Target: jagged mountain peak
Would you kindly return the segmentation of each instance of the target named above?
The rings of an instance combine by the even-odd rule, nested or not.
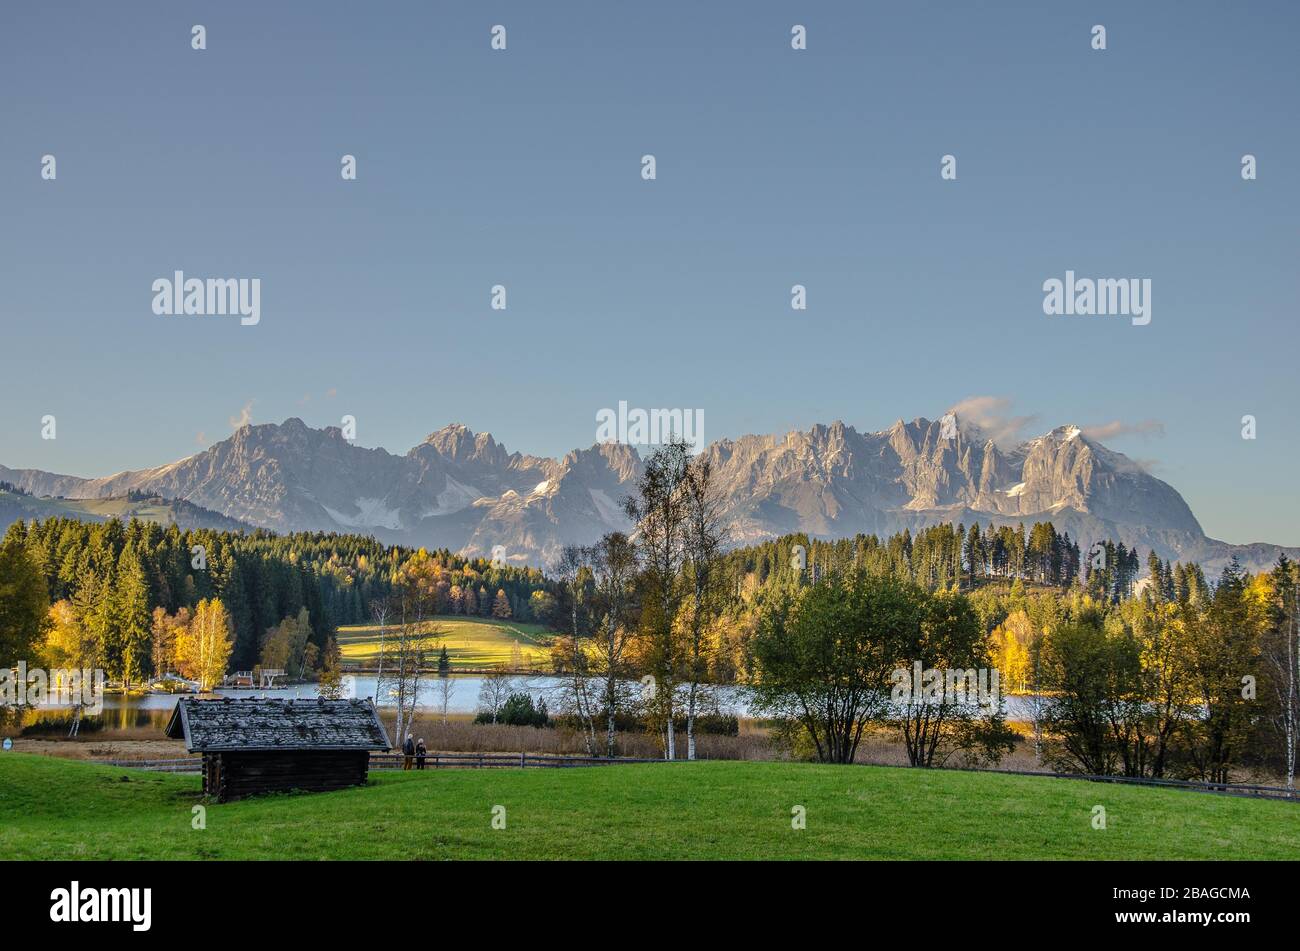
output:
[[[1058,426],[1045,435],[1056,438],[1064,442],[1072,441],[1083,436],[1083,431],[1081,427],[1073,424],[1066,424],[1068,425]],[[1084,436],[1083,442],[1090,442]]]
[[[615,470],[631,475],[638,470],[642,462],[640,455],[635,447],[617,442],[599,442],[586,449],[575,449],[566,454],[558,463],[564,470],[571,470],[590,465],[606,465]]]
[[[442,454],[453,458],[466,452],[471,452],[481,443],[495,443],[490,433],[477,434],[467,426],[461,423],[451,423],[431,433],[423,440],[423,444],[429,445],[435,448]]]
[[[473,430],[462,423],[454,422],[448,424],[426,436],[423,443],[439,447],[457,445],[466,441],[473,442],[476,436]]]
[[[487,432],[476,433],[462,423],[452,423],[428,435],[419,446],[413,448],[408,455],[417,454],[424,447],[428,447],[450,462],[460,464],[483,462],[492,465],[509,465],[512,460],[523,458],[517,455],[512,455]]]

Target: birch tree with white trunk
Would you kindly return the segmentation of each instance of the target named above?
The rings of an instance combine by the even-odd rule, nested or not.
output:
[[[420,683],[425,670],[436,663],[436,654],[439,642],[444,632],[426,619],[427,600],[417,588],[402,585],[395,593],[397,622],[381,649],[380,668],[384,672],[377,677],[377,692],[382,695],[386,688],[396,707],[395,744],[400,747],[413,722],[419,696]]]
[[[555,570],[565,589],[568,602],[569,632],[567,656],[565,662],[569,670],[569,705],[582,727],[587,755],[596,756],[595,730],[590,693],[590,663],[583,646],[583,631],[586,612],[585,605],[588,585],[592,579],[593,550],[579,546],[565,546]]]
[[[604,680],[603,700],[606,714],[606,755],[612,759],[616,751],[616,718],[621,699],[620,680],[625,674],[625,653],[630,638],[635,611],[636,551],[624,533],[614,532],[603,536],[593,549],[592,563],[598,634],[594,642]]]
[[[695,724],[702,684],[709,676],[713,642],[711,627],[720,614],[722,605],[722,575],[721,554],[724,541],[720,499],[709,458],[701,456],[689,462],[683,486],[684,505],[686,512],[684,539],[684,566],[690,597],[686,620],[688,636],[686,673],[687,681],[687,760],[696,759]]]
[[[514,681],[505,665],[499,664],[491,668],[482,679],[478,696],[478,709],[480,713],[490,714],[492,724],[496,724],[501,709],[514,689]]]
[[[377,662],[376,691],[375,703],[379,703],[381,698],[379,694],[380,686],[383,682],[383,664],[385,643],[390,607],[388,599],[384,598],[372,602],[370,608],[371,616],[379,630],[379,645]]]
[[[637,487],[637,494],[625,500],[624,511],[636,525],[634,537],[640,564],[641,611],[640,630],[648,642],[647,658],[655,684],[649,706],[652,722],[663,732],[665,759],[676,759],[674,719],[681,660],[676,627],[683,598],[682,570],[686,557],[686,539],[689,517],[686,495],[687,474],[690,461],[690,445],[675,439],[656,450],[648,459]]]

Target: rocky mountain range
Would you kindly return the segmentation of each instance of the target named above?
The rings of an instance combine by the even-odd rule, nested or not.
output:
[[[0,479],[36,496],[94,499],[122,497],[132,490],[190,502],[241,522],[278,531],[316,530],[370,533],[384,542],[445,548],[486,557],[500,544],[511,563],[550,564],[565,544],[592,542],[610,529],[629,529],[619,503],[634,490],[643,462],[637,450],[623,444],[600,444],[553,459],[510,453],[487,433],[475,433],[456,423],[433,433],[402,456],[352,444],[336,426],[318,430],[293,417],[280,424],[244,425],[228,438],[193,456],[162,466],[93,479],[0,467]],[[1176,560],[1196,560],[1214,571],[1235,554],[1251,570],[1267,568],[1281,550],[1300,556],[1300,550],[1267,544],[1235,545],[1209,539],[1179,492],[1120,453],[1111,451],[1073,426],[1063,426],[1011,448],[1001,448],[971,421],[949,417],[948,423],[920,418],[880,432],[861,433],[841,422],[784,434],[719,440],[704,447],[717,473],[731,545],[746,544],[797,531],[828,539],[863,532],[881,535],[943,522],[1014,524],[1050,520],[1086,548],[1094,541],[1111,539]]]

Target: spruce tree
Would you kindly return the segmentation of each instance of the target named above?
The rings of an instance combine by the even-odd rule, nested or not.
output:
[[[114,618],[120,647],[121,677],[125,685],[140,682],[150,674],[152,621],[150,610],[150,592],[143,564],[133,544],[129,544],[123,551],[118,563],[116,588],[112,593]]]
[[[21,661],[32,662],[48,624],[49,605],[46,582],[37,565],[30,556],[23,541],[10,535],[0,545],[0,666],[7,669]]]

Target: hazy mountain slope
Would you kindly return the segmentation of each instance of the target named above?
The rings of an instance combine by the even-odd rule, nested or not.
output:
[[[68,517],[88,521],[103,521],[113,518],[128,520],[132,517],[165,525],[175,522],[180,529],[209,529],[227,531],[251,530],[256,527],[183,500],[169,500],[161,498],[102,498],[76,499],[42,498],[0,490],[0,533],[17,520],[42,520],[53,517]]]

